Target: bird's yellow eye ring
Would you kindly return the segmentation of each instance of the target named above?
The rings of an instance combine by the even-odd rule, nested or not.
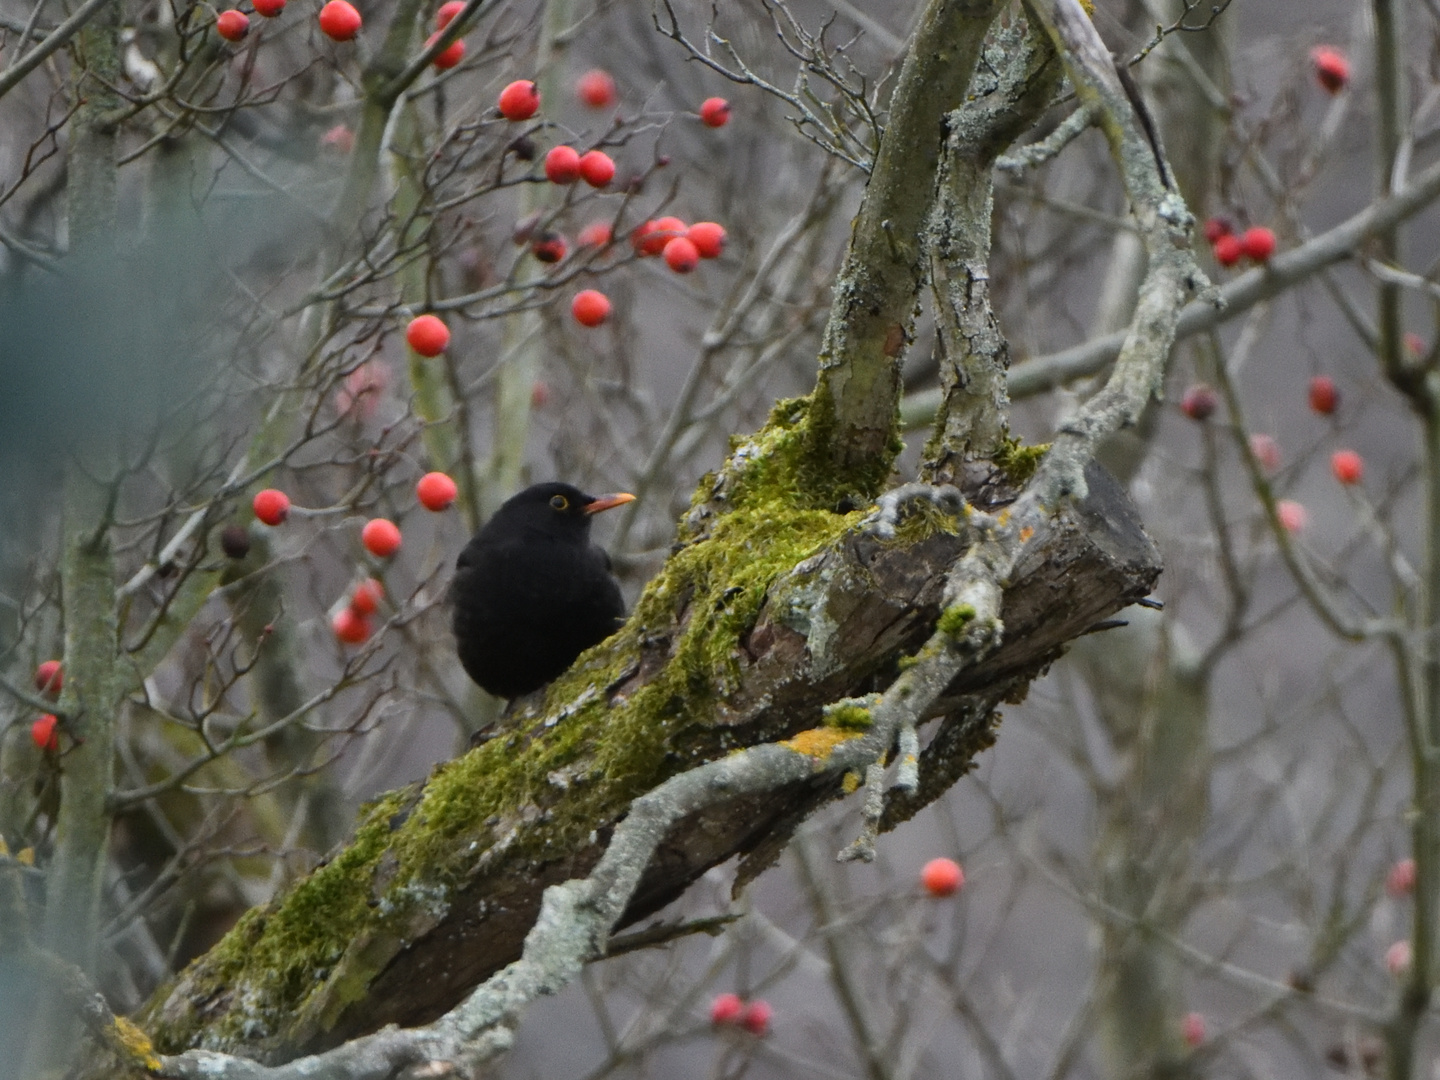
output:
[[[552,497],[549,501],[551,506],[557,510],[563,511],[569,508],[569,502],[565,496],[557,494]]]

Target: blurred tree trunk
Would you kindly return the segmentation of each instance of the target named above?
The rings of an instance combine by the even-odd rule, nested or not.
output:
[[[1193,852],[1206,823],[1209,775],[1208,678],[1179,627],[1157,612],[1135,607],[1124,612],[1129,627],[1077,643],[1071,662],[1087,688],[1119,772],[1095,784],[1099,818],[1095,847],[1098,899],[1112,915],[1099,920],[1097,997],[1106,1073],[1116,1079],[1186,1075],[1180,1025],[1186,1010],[1173,951],[1163,939],[1180,932],[1194,901]],[[1228,22],[1220,18],[1204,32],[1171,35],[1142,67],[1141,82],[1154,114],[1178,186],[1198,216],[1209,206],[1217,180],[1228,122],[1229,62]],[[1092,332],[1100,335],[1123,327],[1131,316],[1137,284],[1144,272],[1145,254],[1134,234],[1120,231],[1112,247],[1110,264]],[[1140,426],[1117,433],[1107,444],[1100,458],[1127,484],[1143,465],[1154,435],[1157,412],[1151,409]],[[1158,22],[1169,25],[1184,13],[1180,0],[1151,0],[1135,23],[1141,38]]]

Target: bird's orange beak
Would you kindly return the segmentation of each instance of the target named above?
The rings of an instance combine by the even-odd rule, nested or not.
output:
[[[635,501],[636,497],[632,494],[621,492],[598,496],[582,509],[585,514],[593,514]]]

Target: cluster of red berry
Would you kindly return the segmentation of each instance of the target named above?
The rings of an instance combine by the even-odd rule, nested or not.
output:
[[[1322,415],[1332,415],[1339,408],[1340,394],[1333,378],[1327,375],[1317,375],[1311,379],[1308,393],[1311,410]],[[1331,470],[1336,479],[1342,484],[1349,486],[1360,482],[1363,477],[1364,467],[1363,459],[1355,450],[1341,448],[1333,453],[1331,459]]]
[[[718,258],[724,250],[726,230],[716,222],[699,222],[688,226],[677,217],[664,217],[646,221],[633,230],[630,239],[636,253],[643,256],[661,255],[669,268],[678,273],[689,273],[697,267],[700,260]],[[567,186],[582,180],[593,188],[604,189],[617,175],[613,158],[597,148],[582,153],[570,145],[557,145],[545,153],[543,171],[549,182]],[[541,108],[541,93],[532,80],[517,80],[507,85],[498,96],[497,107],[503,118],[517,123],[532,118]],[[536,232],[537,215],[518,224],[513,235],[517,244],[529,243],[532,254],[541,262],[554,263],[563,260],[569,248],[563,235],[549,230]],[[592,109],[612,106],[618,97],[614,78],[598,68],[583,74],[575,85],[578,100]],[[606,322],[613,308],[608,298],[599,290],[585,289],[572,300],[572,315],[581,326],[594,327]],[[611,224],[596,221],[584,227],[575,238],[581,247],[606,248],[615,241]],[[719,97],[704,100],[697,113],[702,123],[718,129],[729,121],[730,105]]]
[[[747,1002],[736,993],[721,993],[713,999],[710,1010],[710,1022],[717,1027],[737,1026],[756,1036],[766,1036],[773,1016],[773,1009],[765,1000],[758,999]],[[964,885],[964,873],[959,863],[949,858],[941,857],[927,861],[920,873],[920,881],[926,892],[935,897],[948,897],[959,891]]]
[[[1330,375],[1313,376],[1308,385],[1308,401],[1310,409],[1320,415],[1331,416],[1339,409],[1341,397],[1337,384]],[[1198,382],[1187,389],[1180,402],[1181,411],[1192,420],[1202,422],[1208,420],[1218,406],[1218,397],[1212,387]],[[1362,456],[1353,449],[1338,449],[1332,455],[1330,461],[1332,474],[1339,483],[1348,486],[1358,484],[1363,478],[1365,465]],[[1264,471],[1273,472],[1280,467],[1280,448],[1273,436],[1256,432],[1249,439],[1250,451]],[[1308,522],[1308,514],[1303,505],[1292,500],[1279,500],[1276,505],[1277,515],[1283,527],[1293,534],[1301,531]],[[1407,338],[1407,347],[1413,352],[1421,351],[1424,344]]]
[[[374,630],[370,620],[384,596],[383,586],[379,580],[369,576],[355,587],[344,606],[332,618],[332,629],[339,640],[348,644],[358,644],[368,640]],[[383,518],[376,518],[367,522],[360,531],[360,543],[374,557],[387,560],[399,551],[403,542],[402,532],[394,522]],[[428,472],[416,484],[416,500],[429,511],[440,512],[452,506],[459,494],[455,480],[443,472]],[[253,496],[252,507],[256,518],[265,525],[275,527],[284,523],[291,512],[291,499],[279,489],[265,489]],[[248,552],[248,539],[242,544],[232,542],[228,528],[221,542],[227,554],[238,559]],[[439,351],[427,353],[417,348],[424,355],[436,355]]]
[[[59,721],[56,715],[46,712],[31,724],[31,736],[35,746],[47,754],[56,753],[59,749]],[[38,692],[52,699],[58,697],[63,687],[63,672],[60,660],[48,660],[38,664],[34,677],[34,684]]]
[[[711,1023],[717,1026],[738,1026],[758,1037],[767,1035],[774,1011],[769,1003],[760,998],[746,1003],[740,996],[733,993],[724,993],[716,996],[712,1003],[710,1013]]]
[[[1226,267],[1232,266],[1245,257],[1261,264],[1268,262],[1276,247],[1276,237],[1271,229],[1261,226],[1252,227],[1237,235],[1228,219],[1221,217],[1212,217],[1205,222],[1203,232],[1212,249],[1212,253],[1219,264]]]
[[[370,577],[360,582],[354,589],[347,604],[332,616],[332,628],[338,640],[350,644],[359,644],[368,639],[374,631],[369,619],[377,610],[384,595],[383,584],[377,579]]]
[[[346,42],[354,39],[362,27],[363,19],[357,8],[347,0],[329,0],[321,9],[318,16],[319,27],[326,36],[337,42]],[[249,34],[250,17],[237,8],[222,11],[216,16],[216,33],[226,41],[239,42]],[[444,70],[457,66],[466,53],[465,42],[457,38],[435,56],[432,62],[436,68]],[[450,0],[437,11],[436,30],[425,42],[427,49],[445,28],[465,7],[463,0]],[[276,18],[286,6],[286,0],[251,0],[254,13],[266,18]],[[327,144],[340,138],[338,128],[326,133]]]
[[[1237,234],[1232,223],[1223,217],[1212,217],[1204,223],[1204,236],[1211,245],[1214,257],[1221,266],[1231,267],[1245,257],[1260,264],[1267,263],[1277,247],[1274,231],[1261,225],[1249,228]],[[1345,88],[1350,78],[1350,64],[1341,52],[1329,46],[1317,46],[1310,54],[1317,80],[1323,89],[1333,95]]]
[[[679,218],[667,216],[643,222],[631,234],[631,245],[639,256],[661,255],[672,270],[681,273],[689,273],[698,265],[699,260],[717,258],[723,251],[727,235],[722,226],[713,222],[700,222],[688,226]]]

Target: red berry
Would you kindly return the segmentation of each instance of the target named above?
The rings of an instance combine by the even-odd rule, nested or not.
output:
[[[578,169],[581,176],[592,187],[603,188],[613,179],[616,169],[613,160],[606,154],[598,150],[591,150],[579,158]]]
[[[581,229],[577,237],[577,244],[581,246],[602,247],[612,242],[613,232],[611,226],[608,222],[594,222]]]
[[[1218,406],[1218,397],[1212,388],[1203,383],[1194,385],[1186,390],[1181,401],[1181,409],[1192,420],[1203,421],[1209,418]]]
[[[256,494],[252,503],[252,508],[256,517],[265,524],[271,526],[278,526],[286,520],[291,504],[287,495],[277,489],[265,489]]]
[[[921,872],[921,882],[926,891],[937,897],[950,896],[962,888],[964,884],[963,870],[957,862],[947,857],[933,859],[926,863]]]
[[[465,4],[464,0],[449,0],[436,11],[435,23],[437,30],[443,30],[456,17],[464,10]]]
[[[1346,86],[1350,77],[1350,65],[1343,53],[1329,46],[1319,46],[1311,50],[1310,54],[1317,80],[1324,89],[1332,95],[1336,94]]]
[[[362,17],[356,8],[346,0],[330,0],[322,8],[319,15],[319,24],[322,31],[335,41],[348,41],[354,38],[362,26]]]
[[[612,305],[606,296],[598,290],[588,289],[577,294],[572,302],[572,314],[576,321],[585,327],[594,327],[603,324],[611,313]]]
[[[716,996],[711,1004],[710,1017],[712,1023],[718,1025],[732,1024],[738,1022],[740,1017],[744,1010],[744,1004],[741,998],[733,993],[723,993]]]
[[[63,674],[61,662],[57,660],[47,660],[38,665],[34,677],[35,687],[42,693],[58,695],[63,687]]]
[[[658,222],[654,219],[649,219],[638,226],[631,232],[631,243],[637,255],[659,254],[659,250],[663,250],[663,244],[654,251],[646,250],[653,246],[652,234],[657,230]]]
[[[671,239],[683,236],[687,230],[683,221],[674,217],[663,217],[645,222],[632,233],[632,244],[639,255],[647,256],[660,254]]]
[[[380,402],[380,397],[389,381],[384,367],[367,361],[359,365],[346,376],[341,387],[336,394],[336,409],[342,415],[352,414],[358,419],[368,419],[377,412]]]
[[[702,122],[711,127],[716,128],[724,126],[730,118],[730,106],[724,98],[712,97],[704,101],[700,107],[699,114]]]
[[[1281,525],[1287,532],[1294,534],[1303,530],[1308,523],[1308,513],[1303,505],[1293,500],[1280,500],[1276,505],[1276,513]]]
[[[565,256],[568,250],[567,243],[561,234],[554,232],[545,232],[535,238],[531,246],[532,254],[540,261],[546,263],[555,263],[561,261]]]
[[[1207,1032],[1206,1020],[1200,1012],[1189,1012],[1183,1017],[1181,1027],[1182,1039],[1188,1047],[1195,1048],[1204,1043]]]
[[[1332,455],[1331,462],[1332,473],[1339,482],[1345,485],[1352,485],[1357,483],[1362,479],[1364,470],[1363,460],[1359,454],[1353,450],[1343,449],[1337,451]]]
[[[1241,248],[1244,254],[1253,260],[1262,263],[1268,261],[1275,250],[1276,244],[1276,239],[1272,230],[1262,226],[1257,226],[1246,230],[1240,239]]]
[[[1404,334],[1402,338],[1402,343],[1407,352],[1414,357],[1418,357],[1422,355],[1426,352],[1426,347],[1424,339],[1418,334],[1412,331]]]
[[[665,261],[670,268],[679,273],[690,273],[698,264],[700,256],[696,245],[686,237],[674,237],[666,243],[663,253]]]
[[[1228,267],[1238,262],[1244,253],[1241,239],[1231,234],[1226,234],[1217,239],[1213,244],[1212,251],[1216,260],[1220,265]]]
[[[1251,452],[1265,471],[1274,471],[1280,467],[1280,453],[1278,445],[1273,437],[1267,434],[1258,433],[1250,436],[1249,444]]]
[[[713,222],[697,222],[689,227],[685,235],[695,246],[701,258],[710,259],[716,258],[722,253],[727,237],[723,227]]]
[[[349,609],[359,615],[366,616],[374,613],[384,595],[383,585],[380,581],[372,577],[366,579],[356,586],[349,604]]]
[[[577,94],[582,103],[591,108],[600,109],[613,105],[617,97],[615,81],[608,72],[597,69],[586,73],[577,80],[576,87]]]
[[[1396,862],[1387,873],[1386,884],[1386,890],[1393,898],[1412,893],[1416,882],[1416,864],[1414,858],[1406,858]]]
[[[463,58],[466,51],[465,42],[458,38],[434,57],[433,63],[436,68],[443,70],[455,67]],[[434,42],[439,35],[438,31],[425,42],[427,48]]]
[[[31,724],[31,735],[33,743],[40,749],[48,753],[55,753],[59,748],[59,740],[57,731],[58,719],[54,714],[44,714]]]
[[[320,142],[322,146],[333,149],[343,154],[351,153],[354,143],[354,133],[347,125],[340,123],[326,130],[320,137]]]
[[[229,41],[236,42],[241,40],[247,35],[249,27],[249,19],[244,13],[234,9],[221,12],[216,18],[216,30],[219,36]]]
[[[1385,956],[1385,963],[1391,974],[1397,977],[1407,972],[1412,962],[1412,951],[1410,942],[1406,940],[1400,940],[1393,943],[1387,950]]]
[[[537,380],[532,384],[531,407],[535,409],[545,408],[550,399],[550,390],[548,384],[542,380]]]
[[[1317,375],[1310,380],[1308,393],[1310,406],[1314,412],[1324,415],[1329,415],[1334,413],[1338,407],[1340,399],[1339,391],[1334,381],[1331,377],[1323,375]]]
[[[341,609],[332,618],[332,629],[338,639],[346,644],[359,644],[368,639],[373,631],[370,620],[351,605]]]
[[[371,554],[381,558],[388,558],[398,551],[402,543],[401,531],[394,523],[386,519],[371,519],[363,528],[361,535],[362,543]]]
[[[454,480],[444,473],[436,471],[425,474],[418,482],[416,487],[417,497],[421,504],[431,511],[440,512],[453,505],[459,490]]]
[[[440,355],[447,348],[451,336],[447,326],[441,319],[432,314],[424,314],[415,318],[408,324],[405,335],[408,344],[419,355],[430,358]]]
[[[1206,220],[1203,226],[1203,234],[1206,240],[1213,245],[1221,237],[1232,234],[1233,227],[1230,221],[1223,217],[1216,216]]]
[[[541,98],[535,83],[528,80],[518,80],[507,85],[500,94],[498,100],[499,111],[508,121],[521,121],[529,119],[539,110]]]
[[[761,1038],[767,1034],[773,1014],[773,1009],[766,1001],[757,999],[745,1006],[739,1020],[740,1025],[753,1035]]]
[[[574,148],[562,145],[552,148],[545,157],[544,166],[545,175],[552,183],[567,185],[576,182],[581,176],[580,156]]]
[[[274,18],[282,12],[287,0],[253,0],[253,7],[257,14],[267,18]]]

